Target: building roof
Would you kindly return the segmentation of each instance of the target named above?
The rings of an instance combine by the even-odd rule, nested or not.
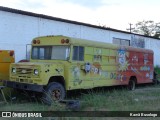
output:
[[[35,17],[37,17],[51,20],[63,22],[69,23],[77,25],[81,25],[89,27],[96,28],[100,29],[107,30],[115,32],[119,32],[127,34],[132,34],[141,36],[150,38],[157,39],[151,36],[147,36],[138,34],[132,33],[125,31],[120,30],[107,27],[103,27],[99,26],[86,23],[80,22],[75,21],[71,20],[64,19],[50,16],[42,14],[39,14],[31,12],[20,10],[6,7],[0,6],[0,11],[3,11],[13,13],[24,15]]]

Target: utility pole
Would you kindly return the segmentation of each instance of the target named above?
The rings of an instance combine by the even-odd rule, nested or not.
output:
[[[132,28],[132,25],[134,24],[129,23],[129,25],[130,27],[125,30],[129,30],[130,32],[131,33],[134,28]]]

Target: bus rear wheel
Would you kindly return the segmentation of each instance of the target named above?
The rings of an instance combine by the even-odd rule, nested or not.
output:
[[[50,105],[52,102],[57,101],[63,100],[65,96],[65,90],[63,86],[59,83],[55,82],[51,82],[51,84],[50,82],[45,90],[43,97],[43,102]]]
[[[135,83],[136,85],[135,80],[130,80],[128,84],[128,89],[131,90],[135,90]]]

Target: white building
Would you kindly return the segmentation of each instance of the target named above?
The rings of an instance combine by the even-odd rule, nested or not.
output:
[[[152,37],[146,37],[142,35],[134,34],[127,32],[109,28],[102,27],[84,23],[57,18],[40,14],[33,13],[14,9],[3,7],[0,6],[0,49],[11,50],[15,50],[16,60],[16,62],[22,59],[26,59],[26,44],[30,44],[32,39],[35,37],[39,36],[54,35],[62,35],[79,38],[97,41],[101,41],[111,43],[123,44],[132,46],[137,47],[139,47],[151,49],[154,51],[154,64],[156,65],[160,65],[160,53],[157,51],[160,51],[160,39],[156,39]]]

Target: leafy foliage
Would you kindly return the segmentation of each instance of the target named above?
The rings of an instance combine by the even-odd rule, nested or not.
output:
[[[136,33],[148,36],[151,36],[156,38],[160,38],[160,22],[158,23],[153,22],[155,21],[150,20],[146,21],[144,20],[139,22],[138,21],[135,25],[135,27],[133,31],[135,33]]]

